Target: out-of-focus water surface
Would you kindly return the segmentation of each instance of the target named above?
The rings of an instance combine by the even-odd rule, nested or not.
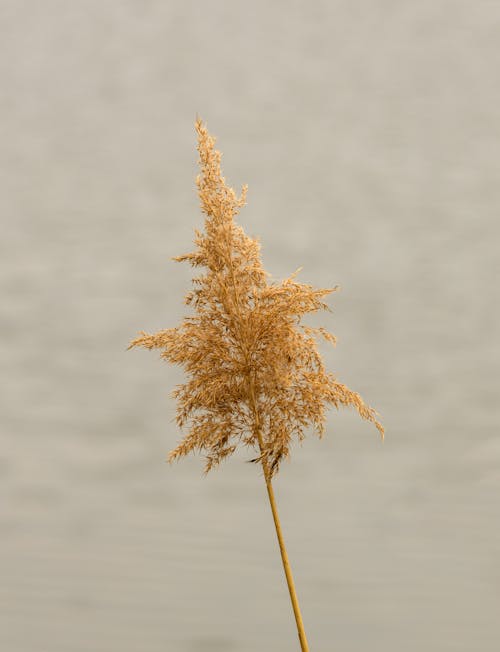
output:
[[[192,249],[193,231],[203,225],[194,186],[196,163],[194,120],[197,111],[217,136],[226,177],[234,187],[249,183],[248,205],[238,219],[250,235],[261,237],[264,266],[278,279],[303,266],[299,280],[323,287],[340,284],[343,290],[330,299],[334,312],[307,321],[328,328],[340,338],[337,349],[322,348],[327,367],[380,411],[388,433],[382,446],[374,428],[350,412],[328,413],[328,431],[322,442],[310,436],[283,467],[274,487],[312,651],[496,652],[500,646],[499,307],[500,8],[493,3],[460,1],[263,3],[127,1],[29,3],[5,0],[0,5],[1,253],[1,366],[0,649],[9,652],[291,652],[298,644],[263,479],[245,450],[204,479],[202,459],[193,457],[171,467],[164,460],[179,438],[170,391],[183,380],[182,371],[160,362],[155,353],[124,350],[136,332],[176,326],[187,311],[181,300],[190,287],[191,269],[170,259]]]

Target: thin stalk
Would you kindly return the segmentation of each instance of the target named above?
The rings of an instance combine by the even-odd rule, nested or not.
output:
[[[309,648],[303,622],[290,564],[283,536],[275,499],[274,492],[265,458],[262,458],[262,463],[268,496],[272,512],[284,570],[293,610],[296,622],[298,635],[302,652],[309,652]],[[257,434],[261,455],[264,451],[264,445],[260,429],[259,418],[255,397],[253,382],[250,382],[250,392],[256,425]]]
[[[282,532],[272,485],[270,479],[266,478],[266,485],[272,512],[282,560],[291,601],[297,626],[297,630],[302,652],[309,652],[309,648],[303,623],[299,604],[297,596],[291,568],[289,561],[287,552],[284,541]]]

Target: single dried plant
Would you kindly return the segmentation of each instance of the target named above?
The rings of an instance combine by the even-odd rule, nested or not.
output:
[[[172,396],[177,399],[177,424],[181,429],[189,423],[189,431],[167,458],[172,461],[194,451],[203,451],[206,456],[205,473],[233,453],[239,444],[252,447],[258,455],[250,461],[262,464],[302,650],[309,650],[277,512],[271,480],[278,471],[284,458],[289,457],[293,439],[304,440],[304,428],[311,425],[321,438],[325,430],[325,406],[353,406],[361,417],[373,423],[383,438],[384,430],[376,418],[376,413],[358,394],[339,382],[333,374],[327,372],[317,348],[316,338],[321,337],[335,345],[335,337],[323,328],[313,328],[300,323],[303,315],[330,308],[321,300],[338,288],[317,289],[295,281],[298,270],[283,282],[270,282],[261,262],[259,241],[246,235],[234,219],[245,202],[247,186],[243,186],[240,197],[226,183],[221,171],[221,153],[215,149],[215,139],[198,118],[195,123],[201,172],[196,179],[202,210],[206,215],[204,234],[195,229],[196,251],[173,258],[207,270],[193,279],[193,289],[185,296],[185,303],[194,307],[195,315],[186,317],[180,326],[149,334],[142,332],[128,347],[160,348],[162,358],[184,367],[189,380],[172,391]]]

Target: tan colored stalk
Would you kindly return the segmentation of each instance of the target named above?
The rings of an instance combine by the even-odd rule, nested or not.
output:
[[[250,395],[255,417],[256,429],[262,460],[265,481],[279,545],[281,557],[293,610],[296,622],[297,630],[302,652],[309,652],[309,648],[297,595],[290,563],[283,536],[272,484],[267,467],[266,460],[262,456],[264,448],[260,428],[258,413],[256,406],[253,382],[250,385]]]
[[[270,478],[266,477],[266,485],[272,512],[277,536],[283,565],[293,610],[296,622],[298,634],[302,652],[309,652],[309,648],[303,622],[290,564],[283,537],[272,485]]]
[[[318,289],[295,281],[296,272],[282,282],[270,282],[260,260],[260,242],[247,236],[233,219],[245,203],[246,185],[239,198],[226,184],[220,168],[221,153],[214,148],[215,141],[199,118],[196,122],[201,173],[196,179],[202,210],[206,215],[204,234],[196,230],[197,251],[175,257],[176,261],[187,261],[194,267],[206,267],[207,273],[193,279],[194,289],[185,296],[185,303],[194,307],[196,315],[185,317],[181,326],[149,334],[143,332],[129,345],[160,349],[162,358],[184,367],[189,379],[173,391],[172,396],[177,399],[177,424],[181,428],[190,423],[190,430],[167,458],[172,461],[196,450],[206,452],[205,474],[234,452],[238,444],[253,448],[259,455],[250,461],[262,464],[265,480],[302,651],[307,651],[308,647],[290,566],[283,538],[271,481],[283,459],[289,456],[293,438],[302,441],[304,427],[312,425],[320,437],[324,434],[325,405],[354,407],[361,417],[375,424],[383,438],[384,430],[373,411],[359,396],[326,371],[315,341],[318,335],[335,345],[335,337],[323,328],[315,328],[299,324],[304,314],[330,308],[320,299],[337,288]]]
[[[272,512],[277,536],[283,565],[293,610],[296,622],[298,634],[302,652],[309,652],[309,648],[303,622],[290,564],[284,541],[278,514],[271,480],[266,476],[266,485]]]

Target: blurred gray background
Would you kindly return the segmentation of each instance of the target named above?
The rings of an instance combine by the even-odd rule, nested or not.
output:
[[[156,352],[124,350],[137,331],[174,327],[189,311],[182,298],[190,288],[191,268],[170,258],[193,249],[194,229],[204,226],[194,183],[197,172],[194,123],[197,111],[217,137],[226,178],[236,190],[249,183],[248,204],[238,218],[249,235],[261,237],[264,266],[279,280],[303,265],[300,281],[323,287],[339,284],[343,290],[330,298],[334,312],[310,317],[306,323],[325,326],[339,337],[337,349],[323,348],[327,368],[379,410],[388,433],[382,445],[374,428],[350,412],[329,412],[325,439],[309,436],[284,466],[274,485],[311,651],[496,652],[500,647],[499,344],[500,4],[459,0],[262,2],[0,0],[1,362],[0,650],[8,652],[289,652],[299,647],[262,475],[245,449],[205,478],[199,456],[168,466],[165,456],[179,439],[171,390],[184,379],[183,372],[160,361]]]

